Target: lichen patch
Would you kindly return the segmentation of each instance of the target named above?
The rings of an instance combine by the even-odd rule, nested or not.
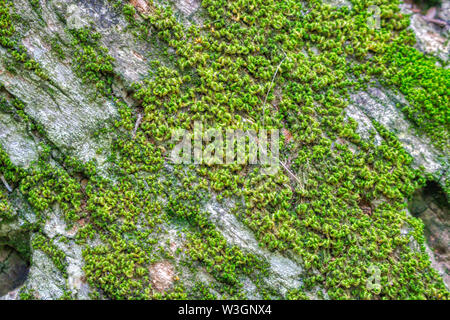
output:
[[[163,261],[153,264],[149,269],[150,275],[153,288],[159,292],[164,292],[171,288],[175,278],[174,275],[174,266],[167,261]]]
[[[150,7],[147,1],[145,0],[131,0],[130,3],[130,4],[134,6],[137,11],[142,14],[146,14],[150,12]]]

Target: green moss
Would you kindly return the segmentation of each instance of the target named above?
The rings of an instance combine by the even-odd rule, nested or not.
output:
[[[32,290],[21,288],[19,292],[19,296],[20,300],[37,300],[35,296],[35,294],[34,290],[30,289]]]
[[[206,285],[202,282],[198,281],[194,286],[191,291],[189,295],[188,294],[189,299],[200,300],[216,300],[217,296],[210,291],[210,286]]]
[[[60,42],[62,41],[57,37],[51,39],[50,42],[52,49],[57,55],[60,59],[64,60],[66,57],[63,49]]]
[[[411,284],[406,290],[397,285],[394,290],[384,283],[384,291],[375,293],[366,291],[369,265],[385,260],[379,267],[384,270],[423,260],[421,253],[412,253],[408,248],[409,239],[403,239],[400,230],[404,225],[413,224],[404,214],[404,198],[409,196],[421,182],[420,174],[409,167],[411,160],[394,136],[377,124],[377,129],[386,141],[379,147],[363,140],[355,133],[356,121],[344,121],[343,110],[349,90],[358,90],[383,73],[383,66],[369,67],[369,59],[376,61],[391,44],[391,39],[398,39],[407,48],[411,39],[398,32],[408,26],[408,20],[399,15],[396,5],[383,1],[376,2],[382,9],[382,31],[370,30],[365,23],[368,4],[353,0],[354,10],[337,10],[321,5],[319,1],[310,1],[310,13],[301,19],[301,5],[293,5],[287,12],[288,3],[264,2],[257,7],[246,6],[246,2],[202,1],[214,23],[206,22],[203,30],[194,27],[185,33],[168,9],[156,9],[148,20],[160,39],[176,50],[180,69],[196,69],[200,77],[194,85],[189,78],[181,78],[176,70],[159,68],[151,80],[137,87],[136,98],[142,101],[145,117],[140,129],[148,136],[157,138],[155,142],[166,149],[167,133],[171,127],[192,128],[193,120],[201,120],[205,123],[230,125],[245,129],[244,124],[233,119],[235,113],[256,121],[258,128],[263,124],[280,129],[287,127],[300,147],[294,162],[295,172],[308,173],[303,185],[292,190],[283,186],[290,181],[286,176],[262,178],[257,171],[231,183],[236,173],[220,167],[199,168],[197,173],[204,176],[216,192],[244,197],[246,205],[239,210],[245,212],[243,220],[269,249],[281,251],[291,250],[302,257],[306,268],[317,269],[326,277],[325,287],[332,298],[407,297],[421,297],[425,292],[432,298],[443,288],[442,284],[426,262],[418,266],[431,280],[433,290],[403,274],[387,271],[389,275]],[[282,92],[277,112],[264,114],[260,103],[268,91],[268,101],[275,99],[268,84],[278,65],[281,66],[279,85]],[[173,202],[175,212],[179,212],[190,221],[202,221],[199,209],[184,209],[182,204],[189,198],[181,191],[184,201]],[[364,203],[373,203],[375,199],[386,199],[367,216],[361,208]],[[389,254],[395,250],[405,251],[404,260],[389,261]],[[331,149],[332,142],[324,136],[345,140]],[[311,276],[309,284],[323,283],[323,277]],[[191,242],[201,244],[202,235],[193,233]],[[211,272],[215,265],[207,258],[200,256]],[[357,146],[357,154],[351,151],[347,142]],[[143,169],[130,163],[128,167],[139,171]],[[344,52],[343,41],[350,42]],[[309,55],[299,51],[303,46]],[[313,47],[318,49],[318,55],[312,51]]]
[[[87,28],[79,29],[73,29],[69,31],[73,37],[72,45],[75,49],[74,56],[75,64],[75,68],[79,76],[86,82],[93,83],[98,91],[105,94],[111,93],[111,88],[113,73],[113,65],[114,59],[107,54],[107,49],[99,44],[98,42],[100,35]]]
[[[1,25],[0,38],[0,45],[5,48],[12,57],[17,64],[21,64],[24,68],[32,71],[42,79],[47,80],[48,76],[34,59],[30,58],[26,52],[26,50],[19,42],[15,33],[16,30],[13,24],[13,15],[11,14],[12,8],[12,3],[6,0],[2,0],[0,3],[0,21]]]
[[[125,6],[124,4],[122,11],[127,20],[127,21],[132,22],[134,21],[134,16],[136,13],[136,11],[133,5],[131,4],[126,4]]]
[[[410,106],[400,106],[407,116],[420,128],[426,133],[437,146],[445,150],[450,149],[448,131],[450,124],[450,112],[447,106],[450,104],[448,89],[450,85],[450,70],[436,66],[436,59],[427,57],[415,49],[398,43],[393,43],[387,50],[383,58],[383,64],[388,68],[383,74],[383,78],[385,82],[394,86],[402,92],[410,103]]]
[[[1,221],[5,220],[9,220],[13,218],[14,216],[14,214],[11,208],[10,204],[8,200],[7,194],[4,190],[0,190],[0,217]]]
[[[115,122],[116,134],[110,158],[110,180],[97,174],[95,162],[85,164],[67,157],[63,170],[55,169],[42,160],[24,175],[6,163],[5,177],[17,184],[37,211],[41,213],[57,203],[62,207],[67,220],[80,225],[76,241],[84,246],[85,274],[90,285],[103,293],[105,297],[117,299],[151,299],[216,298],[204,284],[198,283],[189,291],[180,279],[164,295],[152,288],[148,266],[162,260],[192,268],[203,268],[214,277],[213,289],[226,298],[243,298],[242,278],[251,278],[264,298],[278,297],[279,293],[265,286],[262,280],[269,270],[263,259],[228,243],[212,222],[203,206],[215,195],[218,201],[237,200],[232,213],[254,233],[260,245],[272,251],[296,256],[305,268],[304,287],[289,292],[285,298],[305,299],[309,290],[317,289],[333,299],[447,299],[449,294],[437,272],[432,269],[424,246],[423,223],[406,215],[406,200],[426,181],[424,173],[411,167],[412,159],[402,147],[396,136],[377,123],[371,139],[365,141],[357,133],[357,122],[345,115],[349,94],[380,82],[403,93],[410,104],[399,108],[443,149],[448,148],[448,72],[412,48],[414,37],[404,29],[409,25],[408,17],[400,15],[397,1],[379,0],[372,1],[352,0],[352,8],[334,8],[316,0],[300,3],[295,1],[203,0],[204,22],[202,26],[184,27],[176,18],[170,8],[148,3],[153,8],[146,18],[134,20],[135,9],[129,4],[121,7],[131,26],[129,32],[137,32],[141,40],[173,49],[174,63],[154,62],[149,77],[132,86],[133,96],[138,105],[135,110],[111,95],[111,85],[116,76],[112,58],[100,44],[100,35],[91,29],[71,30],[76,70],[86,83],[97,87],[98,92],[116,103],[121,118]],[[248,165],[220,165],[176,166],[168,164],[172,130],[178,128],[192,130],[194,121],[201,121],[206,128],[220,127],[246,130],[279,129],[290,138],[280,144],[282,158],[289,158],[290,170],[296,173],[297,180],[281,170],[275,175],[264,175],[259,168]],[[172,254],[157,245],[168,225],[178,227],[186,237],[183,248]],[[59,268],[64,269],[64,258],[43,235],[36,237],[35,246],[50,254]],[[370,4],[381,8],[381,30],[371,29],[367,23]],[[7,46],[14,31],[8,20],[9,11],[3,10],[3,20],[7,22],[2,45]],[[379,270],[379,286],[369,288],[367,284],[374,277],[373,270]],[[381,145],[376,145],[373,137],[377,132],[382,139]],[[103,245],[89,246],[89,241],[98,238]],[[79,175],[87,182],[82,186],[73,176]],[[18,51],[16,59],[25,59]]]
[[[82,195],[80,185],[77,181],[70,177],[66,171],[52,166],[43,160],[39,160],[38,166],[33,167],[22,181],[20,185],[20,191],[26,196],[28,201],[36,210],[40,217],[45,218],[40,214],[57,202],[62,210],[62,211],[67,222],[72,222],[78,220],[83,217],[81,206]]]
[[[67,268],[68,264],[66,260],[66,254],[61,250],[54,244],[52,239],[47,238],[42,234],[38,233],[32,238],[31,245],[34,250],[38,249],[42,251],[51,259],[54,264],[63,275],[65,277],[67,277]]]
[[[289,291],[286,297],[287,299],[292,300],[309,300],[309,297],[300,289],[295,289],[297,290],[293,290]]]

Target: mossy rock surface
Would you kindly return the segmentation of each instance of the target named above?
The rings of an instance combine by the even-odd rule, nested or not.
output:
[[[0,245],[14,253],[14,272],[21,275],[15,283],[0,280],[0,297],[30,299],[448,299],[448,201],[450,193],[449,161],[450,73],[448,66],[448,30],[425,21],[401,1],[375,0],[320,1],[226,0],[108,0],[0,0]],[[176,164],[171,157],[173,131],[183,129],[191,132],[199,121],[207,130],[280,131],[278,171],[270,173],[257,164]],[[443,19],[449,1],[442,1],[434,18]],[[439,201],[429,193],[432,184]]]

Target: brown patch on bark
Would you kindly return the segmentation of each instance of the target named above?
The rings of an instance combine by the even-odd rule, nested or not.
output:
[[[134,6],[137,11],[142,14],[147,14],[151,11],[151,7],[150,6],[146,0],[130,0],[130,4]]]
[[[359,206],[363,213],[370,216],[372,215],[372,208],[370,202],[369,202],[366,200],[362,200],[359,202]]]
[[[134,51],[132,51],[133,55],[135,55],[138,59],[143,60],[144,60],[144,57],[140,54]]]
[[[173,283],[175,279],[174,272],[174,267],[167,261],[164,261],[153,264],[149,269],[152,284],[154,289],[161,293],[166,291],[171,288]]]

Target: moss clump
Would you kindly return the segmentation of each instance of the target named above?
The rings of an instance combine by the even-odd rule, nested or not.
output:
[[[38,214],[44,211],[57,202],[61,208],[67,222],[72,222],[78,220],[82,217],[81,204],[82,195],[79,183],[75,180],[64,170],[52,166],[43,160],[40,160],[37,166],[33,167],[22,181],[20,185],[20,189],[23,194],[27,196],[27,199],[33,207],[37,210]]]
[[[111,88],[113,72],[113,58],[107,54],[107,49],[99,44],[98,41],[100,35],[87,28],[81,29],[73,29],[69,31],[73,37],[72,45],[76,48],[74,53],[75,63],[75,69],[85,82],[93,83],[98,91],[102,93],[111,93]]]
[[[398,43],[394,43],[387,50],[383,58],[383,62],[387,68],[383,75],[384,82],[392,85],[399,89],[411,104],[407,106],[400,106],[403,112],[420,128],[428,135],[437,146],[444,150],[449,150],[449,142],[448,129],[450,125],[450,109],[446,106],[450,105],[448,88],[450,87],[450,73],[448,69],[436,66],[436,59],[427,57],[413,48],[402,45]]]
[[[44,252],[51,259],[54,264],[63,275],[65,277],[67,277],[67,267],[66,254],[61,250],[54,244],[52,239],[49,239],[42,234],[37,232],[32,239],[31,245],[34,250],[38,249]]]
[[[9,157],[3,148],[0,145],[0,173],[8,183],[9,184],[13,186],[19,182],[26,174],[25,170],[22,169],[14,165],[11,161]]]
[[[7,194],[5,191],[1,190],[0,191],[0,218],[2,221],[11,219],[15,216],[14,215],[8,200]]]
[[[37,75],[44,80],[48,80],[48,76],[34,59],[32,59],[27,55],[26,50],[17,40],[11,12],[12,2],[5,0],[0,0],[0,45],[8,50],[8,52],[12,57],[17,64],[22,64],[25,69],[32,70]]]

